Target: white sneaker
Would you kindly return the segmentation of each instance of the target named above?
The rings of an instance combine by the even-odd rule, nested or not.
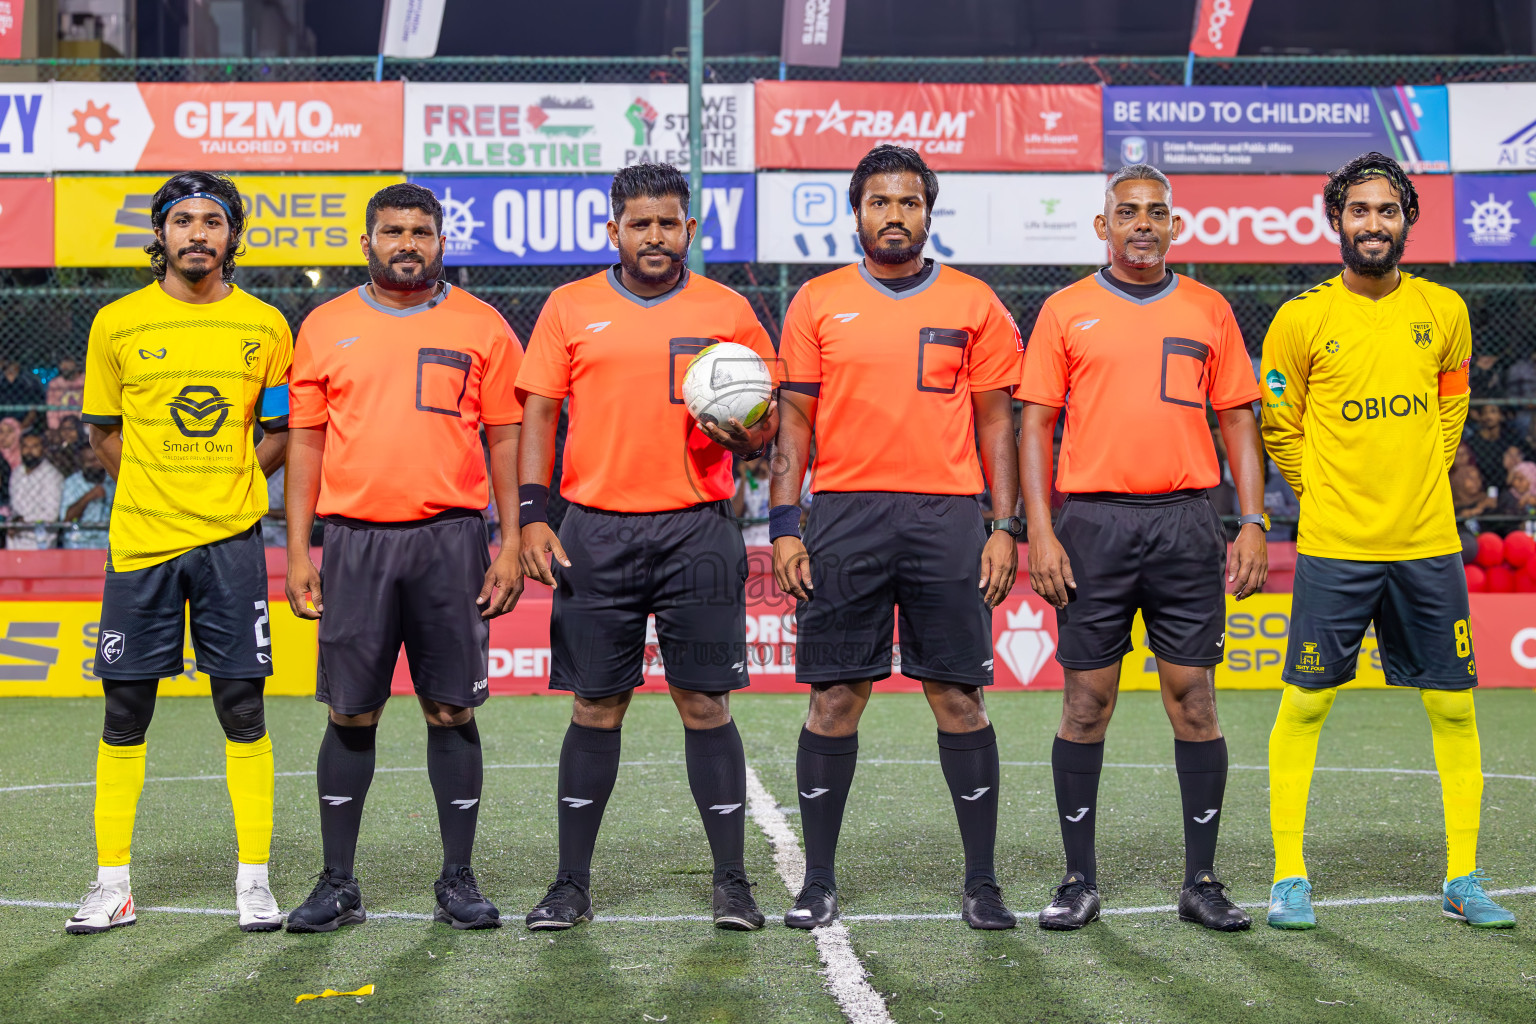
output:
[[[93,883],[83,899],[79,910],[66,922],[66,932],[70,934],[91,934],[105,932],[115,927],[134,924],[136,919],[134,904],[131,892],[105,885],[98,881]]]
[[[254,882],[237,894],[237,905],[239,912],[239,926],[242,931],[253,932],[275,931],[281,928],[287,916],[279,907],[266,884]]]

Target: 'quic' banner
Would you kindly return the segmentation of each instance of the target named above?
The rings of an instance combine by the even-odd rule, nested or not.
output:
[[[1098,86],[790,81],[763,81],[756,84],[757,167],[824,170],[851,169],[874,145],[892,143],[916,149],[935,170],[1006,171],[1098,171],[1102,159],[1100,90]]]

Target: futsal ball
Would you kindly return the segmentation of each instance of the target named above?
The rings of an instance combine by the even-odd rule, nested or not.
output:
[[[682,385],[682,396],[689,413],[700,423],[723,427],[733,418],[748,428],[759,422],[767,411],[771,397],[773,384],[767,365],[756,352],[740,343],[723,342],[706,347],[688,365]]]

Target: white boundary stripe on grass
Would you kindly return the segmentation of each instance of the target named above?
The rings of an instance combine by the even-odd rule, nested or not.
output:
[[[1376,897],[1324,899],[1314,901],[1313,907],[1332,908],[1393,904],[1437,902],[1442,897],[1428,894],[1408,894]],[[959,915],[952,913],[912,914],[868,914],[844,915],[841,921],[859,923],[879,923],[960,920]],[[708,922],[712,918],[701,915],[604,915],[596,917],[599,922],[621,924],[661,924],[687,922]],[[141,907],[136,908],[146,913],[182,914],[204,916],[236,916],[238,911],[227,908]],[[1131,916],[1177,912],[1176,904],[1103,909],[1100,916]],[[0,898],[0,906],[24,909],[76,909],[77,903]],[[396,911],[369,911],[369,918],[414,921],[432,921],[431,915]],[[1490,897],[1536,895],[1536,885],[1487,891]],[[1236,905],[1248,909],[1264,908],[1268,903],[1244,902]],[[1034,912],[1018,913],[1019,919],[1033,919],[1039,916]],[[816,929],[814,933],[819,936],[829,929]],[[793,849],[798,854],[798,843]]]
[[[852,949],[846,927],[841,920],[812,930],[829,989],[850,1024],[895,1024],[883,1000],[868,982],[864,966]],[[773,849],[776,868],[791,897],[797,896],[805,869],[804,857],[798,840],[780,811],[776,800],[766,789],[749,764],[746,768],[747,793],[751,817],[768,839]]]

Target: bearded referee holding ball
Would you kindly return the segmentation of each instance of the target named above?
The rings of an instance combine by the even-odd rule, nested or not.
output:
[[[573,692],[572,717],[561,748],[557,795],[558,859],[555,880],[525,920],[530,930],[565,929],[592,919],[591,864],[598,831],[618,774],[621,725],[643,671],[648,615],[654,614],[668,689],[684,724],[686,772],[714,860],[712,910],[716,928],[753,931],[764,925],[744,870],[746,767],[741,739],[730,713],[729,693],[747,685],[745,631],[746,550],[728,503],[734,491],[731,454],[756,457],[772,437],[778,417],[774,406],[749,430],[732,420],[730,432],[694,421],[680,396],[687,365],[700,351],[720,341],[746,345],[774,367],[772,344],[744,297],[685,268],[696,231],[687,177],[670,165],[642,164],[622,169],[613,177],[608,235],[619,254],[619,264],[554,291],[541,312],[516,386],[526,408],[520,457],[523,561],[527,576],[553,587],[551,689]],[[557,537],[548,524],[547,509],[560,407],[571,402],[560,493],[571,503]]]

